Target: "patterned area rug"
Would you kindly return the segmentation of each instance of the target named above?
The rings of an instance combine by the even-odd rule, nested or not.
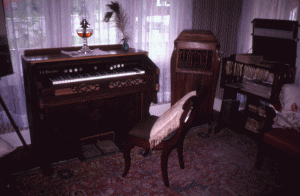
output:
[[[254,168],[256,152],[256,144],[250,139],[244,136],[234,133],[228,129],[223,129],[219,134],[208,137],[202,137],[207,130],[207,126],[202,126],[190,130],[185,140],[184,147],[184,153],[185,169],[180,170],[176,149],[170,154],[168,166],[170,187],[166,188],[163,183],[160,167],[160,151],[155,151],[146,157],[142,157],[143,150],[137,147],[132,150],[132,165],[128,175],[124,178],[121,177],[124,167],[124,162],[121,152],[109,156],[94,158],[83,162],[76,159],[58,163],[53,165],[55,172],[54,176],[50,177],[44,177],[40,169],[36,169],[14,175],[20,195],[35,196],[39,195],[72,196],[117,195],[203,195],[207,196],[218,195],[224,196],[229,195],[235,196],[240,195],[263,195],[264,187],[273,183],[274,176],[274,172],[266,170],[260,171]]]

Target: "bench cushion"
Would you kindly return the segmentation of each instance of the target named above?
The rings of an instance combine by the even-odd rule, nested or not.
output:
[[[284,152],[296,157],[300,157],[300,133],[297,131],[293,129],[287,128],[272,128],[270,131],[264,134],[264,142]]]

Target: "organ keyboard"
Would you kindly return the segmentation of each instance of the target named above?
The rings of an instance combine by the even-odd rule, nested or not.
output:
[[[137,68],[113,70],[113,68],[112,67],[110,71],[96,71],[97,69],[93,72],[83,74],[77,73],[79,74],[68,75],[55,77],[53,78],[49,78],[50,82],[51,80],[52,85],[56,85],[73,83],[78,82],[83,82],[96,80],[110,78],[116,78],[126,76],[131,76],[136,75],[145,74],[145,71]],[[80,69],[75,68],[73,72],[80,72]],[[118,68],[120,68],[120,64],[118,64]],[[125,64],[122,64],[122,69],[124,65]],[[65,70],[66,73],[69,70]]]
[[[102,137],[100,136],[113,132],[115,136],[116,142],[121,142],[127,132],[139,121],[149,115],[149,109],[151,102],[156,102],[156,94],[158,90],[158,81],[159,70],[155,64],[149,58],[147,52],[133,49],[124,52],[121,45],[109,45],[105,46],[91,46],[90,49],[99,48],[107,53],[99,56],[72,57],[60,51],[75,51],[81,49],[77,47],[30,50],[25,51],[22,59],[26,99],[32,147],[37,150],[47,148],[52,152],[55,144],[57,152],[61,152],[61,149],[67,149],[65,145],[74,147],[79,141],[83,141],[87,138]]]

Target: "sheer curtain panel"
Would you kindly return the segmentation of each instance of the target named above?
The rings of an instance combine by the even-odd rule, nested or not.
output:
[[[157,97],[158,103],[167,103],[171,101],[171,92],[170,69],[170,60],[174,45],[174,41],[183,29],[192,29],[192,0],[183,1],[177,0],[134,0],[123,0],[122,3],[126,9],[131,22],[132,22],[129,30],[131,37],[129,44],[135,48],[145,50],[149,52],[149,56],[160,69],[159,91]]]
[[[28,127],[22,70],[21,57],[25,49],[77,46],[82,45],[82,39],[76,33],[76,29],[80,27],[80,21],[85,18],[90,24],[90,26],[94,31],[93,35],[88,39],[88,45],[96,45],[117,44],[121,43],[122,38],[120,33],[113,22],[109,23],[103,21],[105,13],[109,10],[106,5],[111,3],[111,0],[4,0],[4,4],[7,24],[8,35],[13,64],[14,74],[3,78],[0,83],[0,91],[18,126],[23,130]],[[160,86],[158,94],[158,103],[170,102],[170,58],[174,45],[174,40],[183,29],[188,29],[192,28],[192,0],[120,0],[119,2],[125,10],[129,22],[127,27],[127,31],[130,36],[129,47],[149,51],[149,56],[160,69]],[[5,113],[0,109],[0,134],[13,132]]]

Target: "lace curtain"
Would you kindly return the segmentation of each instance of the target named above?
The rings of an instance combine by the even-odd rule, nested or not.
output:
[[[273,19],[292,20],[299,20],[299,0],[263,0],[265,1],[257,0],[243,0],[242,11],[240,23],[238,36],[237,53],[251,53],[252,51],[252,25],[251,21],[255,18]],[[300,83],[300,74],[299,70],[300,68],[299,55],[298,53],[298,58],[296,62],[297,71],[296,78],[296,83]],[[242,108],[246,100],[245,96],[241,94],[238,94],[238,99],[240,100]],[[299,49],[298,52],[299,53]]]
[[[21,56],[26,49],[74,46],[78,46],[82,45],[82,39],[76,35],[76,30],[80,25],[80,21],[85,17],[90,24],[90,27],[94,29],[94,35],[88,39],[88,45],[95,45],[118,44],[122,38],[119,31],[115,27],[114,23],[109,23],[103,22],[104,15],[108,10],[107,4],[111,4],[111,0],[4,0],[4,3],[9,41],[13,64],[14,74],[3,78],[0,83],[0,92],[18,126],[22,129],[28,127],[21,59]],[[129,46],[138,49],[149,51],[149,56],[160,69],[160,89],[158,93],[158,103],[170,102],[170,59],[173,48],[174,40],[183,29],[192,28],[192,0],[120,0],[119,2],[124,8],[127,14],[129,20],[128,31],[130,35]],[[0,107],[0,134],[14,132],[5,114]]]

